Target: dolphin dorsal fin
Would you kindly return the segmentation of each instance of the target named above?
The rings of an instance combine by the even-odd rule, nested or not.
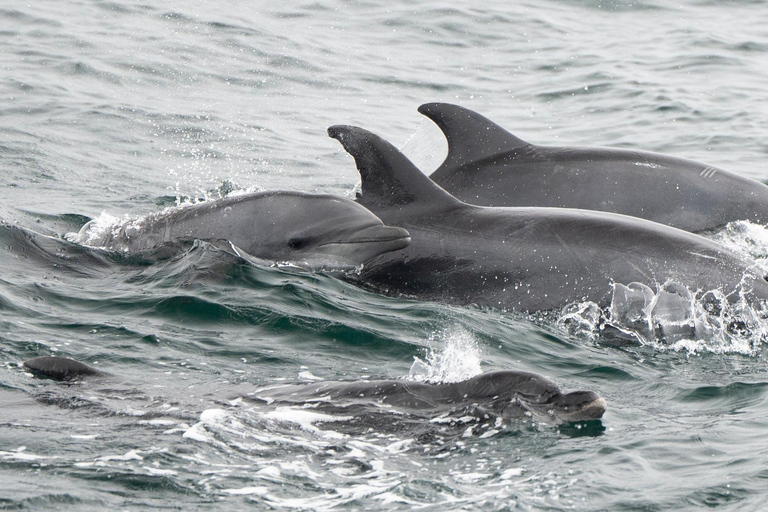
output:
[[[362,191],[357,200],[374,213],[383,210],[398,208],[416,203],[434,208],[453,206],[461,202],[441,188],[415,166],[409,159],[390,143],[375,134],[358,127],[338,125],[328,128],[329,136],[339,141],[347,152],[354,158],[362,180]]]
[[[422,172],[403,154],[394,146],[377,135],[359,127],[338,125],[328,128],[328,135],[339,141],[346,151],[355,159],[362,183],[362,193],[358,197],[359,202],[374,213],[393,208],[398,208],[416,203],[423,207],[436,208],[453,206],[462,203],[443,189]]]
[[[436,123],[443,132],[448,142],[448,155],[439,168],[432,174],[443,176],[447,173],[452,173],[468,164],[509,152],[513,150],[525,148],[531,145],[508,132],[508,131],[478,113],[460,106],[444,103],[428,103],[420,106],[418,111]]]

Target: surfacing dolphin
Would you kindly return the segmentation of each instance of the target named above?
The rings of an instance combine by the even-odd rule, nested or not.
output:
[[[691,160],[649,152],[614,148],[538,146],[525,142],[476,112],[455,105],[440,103],[429,103],[421,106],[418,111],[435,122],[445,135],[449,148],[447,157],[439,168],[432,173],[431,178],[454,196],[471,204],[490,206],[518,206],[567,207],[620,213],[650,220],[693,232],[699,232],[720,227],[731,221],[745,220],[768,225],[768,186],[754,180]]]
[[[183,207],[173,208],[125,223],[107,232],[101,232],[95,237],[89,236],[90,225],[85,225],[78,236],[85,244],[117,251],[136,252],[148,251],[166,243],[188,240],[225,241],[235,246],[234,250],[263,260],[294,263],[311,267],[335,268],[355,267],[380,254],[406,247],[410,240],[408,232],[402,228],[386,226],[372,213],[354,201],[331,195],[319,195],[288,191],[272,191],[239,195]]]
[[[606,408],[606,401],[591,391],[579,391],[563,393],[553,381],[537,374],[520,371],[497,371],[482,374],[457,383],[429,383],[398,380],[381,380],[346,382],[324,382],[309,384],[281,385],[264,389],[248,395],[247,399],[292,404],[318,403],[328,401],[336,405],[365,402],[389,406],[406,411],[415,411],[432,415],[455,410],[459,407],[472,407],[480,415],[487,413],[506,419],[515,419],[529,416],[551,423],[563,423],[597,419],[601,418]]]
[[[463,407],[473,407],[479,415],[489,413],[504,419],[513,419],[528,416],[550,423],[566,423],[601,418],[606,408],[606,401],[591,391],[577,391],[563,394],[555,382],[537,374],[519,371],[498,371],[482,374],[461,382],[436,384],[398,380],[381,380],[340,382],[336,381],[316,383],[272,386],[247,394],[246,399],[270,403],[299,404],[328,402],[342,407],[352,402],[381,404],[426,414],[431,416]],[[47,356],[26,360],[22,366],[38,375],[64,381],[78,380],[84,377],[104,376],[104,373],[70,358]]]
[[[361,128],[335,125],[328,130],[354,158],[362,179],[362,191],[357,200],[387,223],[408,228],[413,242],[406,248],[379,256],[370,261],[354,279],[387,293],[408,295],[420,299],[464,305],[473,304],[527,312],[556,309],[575,302],[592,301],[603,307],[610,302],[612,284],[638,282],[656,288],[670,279],[695,291],[719,290],[733,302],[743,293],[752,301],[768,300],[768,283],[750,261],[701,236],[646,220],[617,214],[574,209],[533,207],[505,208],[480,207],[463,203],[442,189],[416,168],[400,151],[383,139]]]

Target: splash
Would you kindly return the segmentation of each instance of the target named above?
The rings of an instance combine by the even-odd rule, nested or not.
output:
[[[93,246],[110,233],[117,227],[132,220],[127,215],[121,219],[112,215],[103,212],[100,216],[86,223],[77,233],[72,232],[64,234],[64,238],[68,241],[79,244]]]
[[[728,224],[721,229],[710,234],[707,237],[722,244],[746,257],[755,261],[759,267],[768,271],[768,226],[753,223],[749,221],[735,221]]]
[[[162,216],[172,211],[199,203],[261,191],[260,187],[243,188],[231,180],[224,180],[218,187],[208,190],[199,190],[197,197],[181,195],[177,190],[175,206],[169,206],[158,212],[150,213],[144,216],[134,217],[127,214],[120,218],[104,212],[99,216],[84,225],[78,233],[71,232],[64,235],[65,239],[72,242],[93,247],[103,247],[106,240],[118,240],[122,237],[129,237],[134,236],[140,232],[145,222]]]
[[[462,327],[453,327],[432,334],[429,343],[425,360],[415,357],[408,376],[408,380],[439,383],[459,382],[470,378],[481,373],[480,363],[482,354],[477,341],[473,334]]]
[[[742,295],[736,301],[729,301],[723,293],[718,290],[695,293],[677,282],[667,281],[655,291],[642,283],[614,284],[611,304],[605,310],[592,302],[574,303],[563,308],[557,321],[557,325],[573,335],[649,345],[662,349],[683,350],[692,353],[701,352],[754,354],[768,334],[768,311],[750,305]]]
[[[668,281],[654,290],[641,283],[614,284],[611,304],[604,309],[590,302],[568,304],[560,313],[556,324],[573,335],[588,338],[651,345],[663,350],[673,350],[690,352],[735,353],[754,355],[768,336],[768,305],[756,306],[749,304],[743,296],[729,301],[720,290],[692,291],[678,283]],[[763,273],[768,273],[768,227],[747,221],[736,221],[705,235],[751,261]]]

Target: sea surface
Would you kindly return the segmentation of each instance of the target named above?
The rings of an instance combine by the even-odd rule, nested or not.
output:
[[[333,123],[363,126],[401,147],[426,173],[437,167],[446,151],[441,134],[415,110],[422,102],[452,102],[478,111],[527,141],[544,145],[593,145],[643,149],[691,158],[759,180],[768,179],[768,2],[761,0],[590,0],[488,1],[480,3],[393,1],[268,1],[5,0],[0,7],[0,392],[0,510],[109,510],[541,510],[628,511],[759,510],[768,508],[768,371],[764,320],[757,313],[748,332],[722,332],[698,339],[616,341],[590,322],[588,305],[535,316],[491,309],[463,308],[383,296],[353,287],[326,273],[248,264],[202,241],[171,257],[121,255],[85,248],[62,239],[92,219],[124,219],[237,191],[288,189],[353,196],[359,178],[352,160],[325,131]],[[534,421],[483,423],[464,417],[430,417],[379,410],[322,412],[312,407],[264,406],[239,399],[260,387],[325,380],[414,379],[452,381],[503,368],[546,374],[566,390],[593,389],[609,406],[601,421],[558,426]],[[24,359],[53,354],[76,358],[110,375],[70,385],[34,377],[19,366]],[[760,226],[738,224],[712,235],[762,261],[768,252],[768,236]]]

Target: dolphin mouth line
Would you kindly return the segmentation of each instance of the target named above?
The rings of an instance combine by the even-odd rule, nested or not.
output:
[[[564,407],[556,407],[549,403],[534,403],[518,398],[520,405],[534,416],[547,422],[564,423],[601,419],[607,408],[607,403],[604,398],[597,396],[591,401],[581,404]]]
[[[399,241],[411,243],[411,236],[396,236],[396,237],[382,238],[359,239],[353,240],[341,241],[337,241],[324,243],[319,245],[319,247],[333,245],[363,244],[372,243],[378,243],[395,242]]]
[[[338,232],[335,237],[327,239],[324,243],[319,243],[316,247],[349,246],[360,246],[380,244],[385,245],[400,245],[404,247],[408,246],[411,242],[411,234],[405,229],[395,226],[389,226],[381,224],[375,224],[362,227],[358,227],[352,231]]]

